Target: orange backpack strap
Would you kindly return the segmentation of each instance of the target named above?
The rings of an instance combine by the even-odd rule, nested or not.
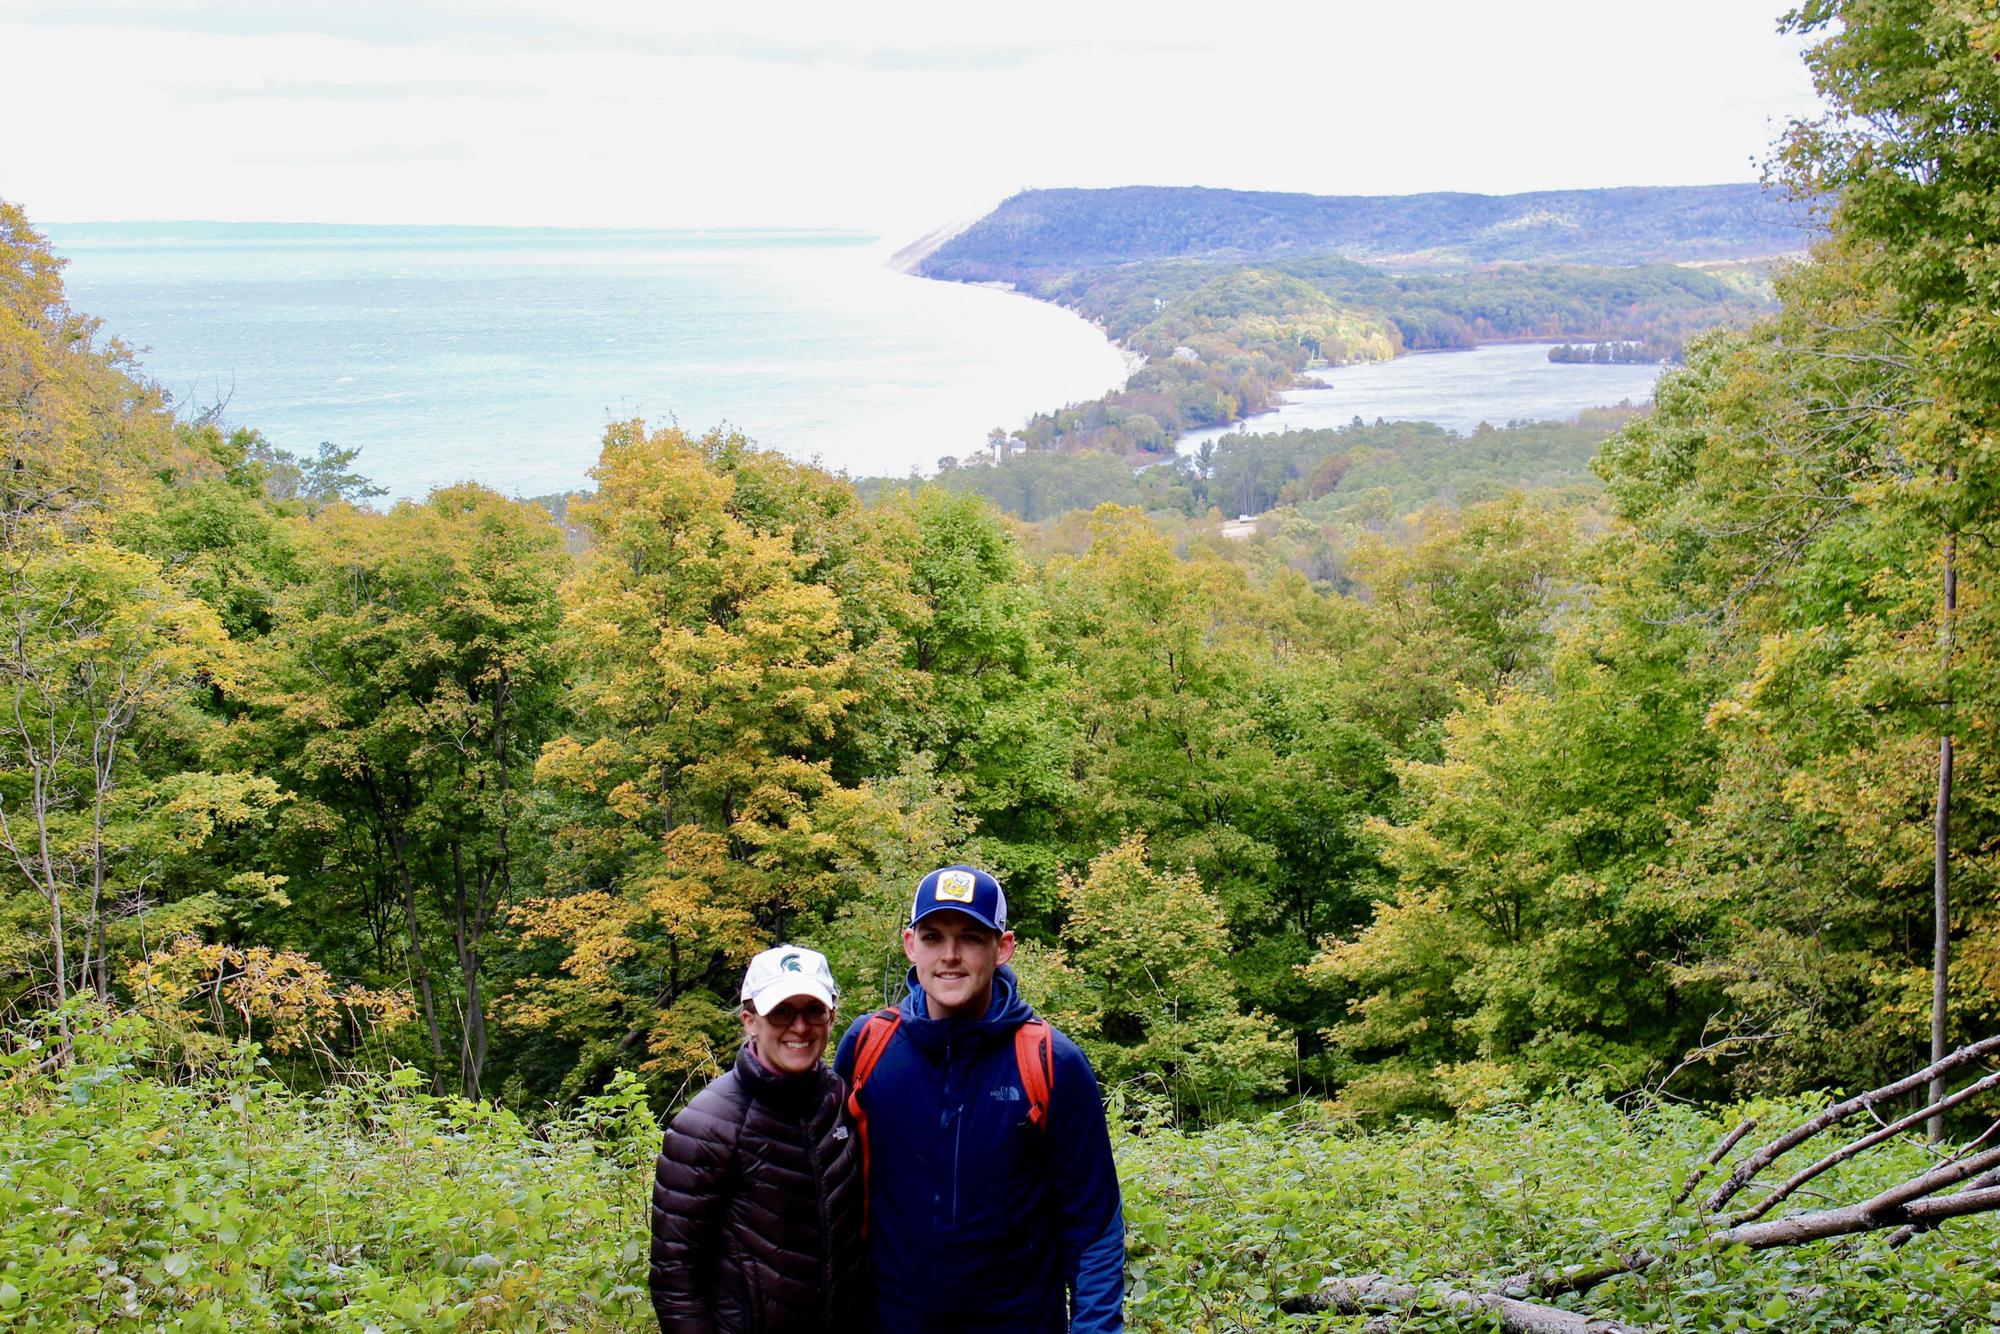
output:
[[[857,1039],[853,1072],[847,1109],[861,1147],[864,1208],[863,1227],[865,1236],[867,1224],[866,1202],[869,1191],[870,1144],[866,1112],[860,1098],[862,1090],[900,1026],[902,1015],[896,1008],[882,1008],[865,1021]]]
[[[1046,1020],[1036,1017],[1021,1024],[1015,1031],[1014,1048],[1025,1095],[1029,1105],[1029,1120],[1036,1128],[1045,1132],[1053,1082],[1052,1030]]]

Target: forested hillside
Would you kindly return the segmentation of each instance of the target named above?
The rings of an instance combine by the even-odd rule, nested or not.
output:
[[[1991,1219],[1950,1217],[1996,1206],[1992,1048],[1848,1111],[1877,1152],[1776,1137],[1820,1108],[2000,1028],[2000,845],[1994,463],[2000,423],[2000,23],[1928,0],[1829,3],[1793,17],[1833,113],[1786,138],[1776,169],[1834,205],[1832,234],[1777,279],[1778,310],[1747,329],[1705,334],[1594,456],[1602,493],[1445,491],[1454,444],[1420,428],[1361,427],[1245,448],[1228,482],[1285,506],[1249,541],[1114,503],[1030,527],[945,484],[879,495],[730,435],[624,421],[608,430],[571,553],[548,511],[468,484],[378,511],[349,453],[292,458],[249,431],[178,414],[64,297],[59,263],[17,206],[0,206],[0,865],[0,1321],[36,1326],[632,1328],[641,1270],[630,1208],[649,1135],[735,1046],[734,984],[748,955],[781,937],[825,948],[857,1009],[896,993],[898,928],[913,878],[949,858],[991,866],[1014,899],[1024,992],[1088,1051],[1111,1096],[1131,1211],[1129,1306],[1142,1329],[1353,1328],[1305,1297],[1323,1275],[1391,1274],[1417,1328],[1451,1327],[1448,1291],[1506,1288],[1654,1327],[1964,1330],[2000,1319]],[[1841,1223],[1793,1250],[1728,1244],[1764,1215]],[[1511,442],[1557,460],[1575,441],[1530,431]]]
[[[996,461],[1011,451],[1112,453],[1136,463],[1171,454],[1174,440],[1190,429],[1231,423],[1267,410],[1313,366],[1386,360],[1410,351],[1468,349],[1486,342],[1537,339],[1628,345],[1648,362],[1677,360],[1688,338],[1715,327],[1741,327],[1774,310],[1765,266],[1737,264],[1705,269],[1637,261],[1652,252],[1636,240],[1613,264],[1513,263],[1442,270],[1396,270],[1305,247],[1281,247],[1269,258],[1214,257],[1034,265],[1011,269],[1009,280],[1028,294],[1064,305],[1098,324],[1115,343],[1144,360],[1123,388],[1091,401],[1037,414],[1019,428],[996,428],[991,443]]]
[[[1403,196],[1322,196],[1198,188],[1136,186],[1111,189],[1040,189],[1020,192],[922,258],[916,270],[927,276],[964,281],[1021,281],[1039,275],[1135,261],[1174,258],[1268,259],[1299,254],[1330,254],[1406,267],[1479,264],[1501,261],[1595,264],[1665,263],[1771,257],[1803,251],[1813,236],[1809,215],[1791,199],[1755,184],[1534,192],[1504,196],[1436,192]]]
[[[1206,529],[1209,514],[1259,515],[1285,506],[1285,513],[1266,516],[1265,527],[1290,534],[1294,544],[1276,559],[1324,579],[1319,557],[1305,554],[1300,535],[1310,533],[1312,550],[1329,554],[1350,546],[1357,524],[1419,512],[1433,505],[1455,507],[1531,488],[1551,503],[1588,501],[1602,492],[1591,466],[1601,444],[1637,412],[1628,406],[1583,411],[1570,421],[1484,426],[1467,435],[1422,422],[1353,421],[1341,429],[1227,434],[1190,455],[1138,470],[1103,452],[1025,451],[994,462],[947,467],[927,484],[950,493],[981,496],[1008,514],[1033,523],[1054,520],[1108,503],[1139,508],[1176,534]],[[857,492],[870,502],[923,484],[872,477],[856,482]]]
[[[1385,360],[1409,351],[1468,349],[1492,341],[1577,339],[1635,349],[1626,359],[1678,360],[1688,339],[1711,328],[1744,326],[1776,309],[1776,300],[1737,272],[1727,276],[1668,266],[1604,268],[1514,266],[1446,275],[1402,275],[1324,256],[1282,261],[1265,267],[1206,261],[1165,262],[1069,273],[1034,284],[1032,294],[1068,306],[1096,322],[1122,347],[1145,359],[1122,388],[1093,400],[1035,414],[1019,426],[991,431],[987,450],[939,461],[944,469],[1018,463],[1025,453],[1037,470],[1107,479],[1094,485],[1104,498],[1127,499],[1133,491],[1112,486],[1106,454],[1139,468],[1174,459],[1176,441],[1187,431],[1245,420],[1276,406],[1283,389],[1307,383],[1313,367]]]

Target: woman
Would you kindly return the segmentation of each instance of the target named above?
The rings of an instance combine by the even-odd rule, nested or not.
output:
[[[866,1322],[863,1191],[857,1142],[843,1119],[844,1087],[823,1061],[839,992],[824,955],[796,946],[778,946],[753,958],[740,989],[746,1038],[733,1066],[682,1109],[666,1133],[652,1194],[651,1295],[663,1334],[729,1334],[751,1330],[774,1334],[849,1334]]]

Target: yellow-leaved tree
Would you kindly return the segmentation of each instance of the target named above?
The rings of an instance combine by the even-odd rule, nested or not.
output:
[[[528,941],[555,956],[507,1000],[506,1020],[517,1029],[558,1036],[579,1048],[570,1083],[585,1086],[611,1064],[636,1063],[660,1086],[715,1067],[719,1051],[734,1043],[732,972],[747,956],[799,924],[820,923],[879,861],[902,800],[861,778],[857,758],[871,751],[854,715],[865,694],[903,690],[902,642],[896,626],[906,586],[846,483],[750,446],[742,437],[718,431],[699,438],[633,421],[608,431],[593,498],[572,507],[592,542],[565,594],[568,636],[580,659],[576,728],[546,745],[537,770],[555,806],[548,895],[515,914]]]
[[[179,448],[163,394],[133,374],[129,352],[114,340],[98,343],[99,322],[69,307],[60,277],[63,263],[18,207],[0,199],[0,540],[11,546],[21,525],[52,522],[103,526],[113,516],[115,503],[144,488],[146,472]]]

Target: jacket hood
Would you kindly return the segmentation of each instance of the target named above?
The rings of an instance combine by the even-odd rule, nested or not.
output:
[[[1001,965],[996,969],[992,989],[992,999],[985,1014],[979,1018],[932,1019],[928,1013],[927,1002],[914,968],[909,969],[905,980],[910,992],[899,1005],[903,1018],[902,1029],[925,1051],[934,1052],[950,1041],[997,1039],[1011,1041],[1014,1030],[1022,1023],[1034,1017],[1035,1011],[1020,997],[1017,979],[1009,966]]]

